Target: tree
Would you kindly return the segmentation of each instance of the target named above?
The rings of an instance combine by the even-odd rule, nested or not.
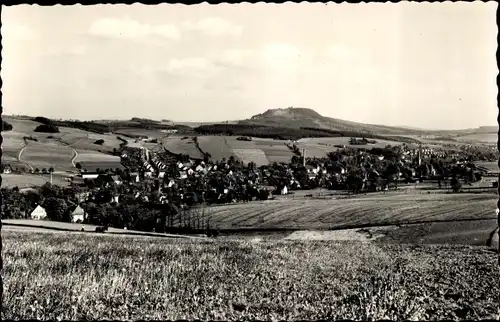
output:
[[[2,125],[1,132],[10,131],[14,130],[13,129],[13,126],[5,121],[2,120]]]
[[[34,130],[34,132],[47,133],[60,133],[60,132],[57,126],[53,125],[49,125],[44,124],[37,126]]]
[[[82,166],[80,163],[76,163],[75,167],[79,170],[81,170]]]
[[[70,222],[71,220],[68,206],[65,200],[59,198],[51,197],[46,199],[45,199],[43,207],[44,207],[47,213],[47,217],[51,220],[56,221]]]
[[[452,189],[454,193],[456,193],[460,191],[462,185],[461,184],[459,180],[454,176],[451,180],[450,184]]]
[[[39,168],[37,168],[33,171],[37,174],[40,172]]]

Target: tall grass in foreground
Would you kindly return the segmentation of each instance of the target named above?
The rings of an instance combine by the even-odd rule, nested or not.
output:
[[[196,241],[141,238],[19,232],[2,232],[4,240],[4,280],[3,319],[223,319],[368,319],[474,319],[497,318],[500,292],[499,285],[500,273],[496,265],[497,255],[478,248],[455,246],[376,245],[356,242],[234,241]]]

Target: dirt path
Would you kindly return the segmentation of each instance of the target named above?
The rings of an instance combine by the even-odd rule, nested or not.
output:
[[[77,151],[71,147],[69,147],[73,150],[74,156],[71,161],[71,162],[74,168],[75,166],[76,168],[76,166],[75,162],[78,157],[78,155],[79,155]]]
[[[23,162],[21,158],[22,154],[26,148],[27,146],[28,148],[28,143],[25,143],[24,147],[19,151],[17,158],[18,162],[19,162],[26,165],[30,168],[31,171],[34,171],[34,168],[29,164],[25,162]]]

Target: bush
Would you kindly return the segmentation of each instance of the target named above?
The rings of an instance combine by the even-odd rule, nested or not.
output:
[[[5,121],[2,121],[2,127],[1,131],[3,132],[7,131],[11,131],[13,130],[13,126]]]
[[[45,125],[52,125],[54,124],[53,121],[45,117],[37,116],[39,117],[35,117],[34,121],[41,123]]]
[[[100,140],[97,140],[93,143],[99,145],[103,145],[105,141],[102,139],[98,139]]]
[[[59,130],[57,126],[52,125],[42,124],[43,125],[39,125],[34,131],[34,132],[51,133],[59,133]]]

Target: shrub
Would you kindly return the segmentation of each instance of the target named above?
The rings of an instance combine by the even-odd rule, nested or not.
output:
[[[39,125],[34,131],[36,132],[49,133],[59,133],[59,130],[57,126],[45,124],[41,124],[43,125]]]
[[[13,130],[13,126],[5,121],[2,121],[2,126],[1,131],[3,132],[7,131],[11,131]]]
[[[93,143],[99,145],[103,145],[105,141],[102,139],[98,139],[100,140],[97,140]]]
[[[54,124],[53,121],[45,117],[37,116],[39,117],[35,117],[34,121],[41,123],[45,125],[52,125]]]

